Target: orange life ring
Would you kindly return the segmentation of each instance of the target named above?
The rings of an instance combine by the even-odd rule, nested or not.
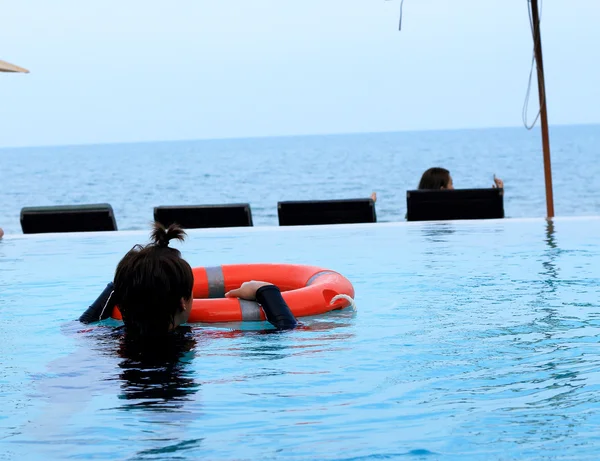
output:
[[[193,268],[194,281],[193,294],[194,299],[188,323],[212,323],[266,320],[263,310],[257,302],[224,297],[225,293],[239,287],[246,281],[257,280],[273,283],[282,291],[282,295],[295,317],[313,316],[348,307],[354,295],[354,288],[348,279],[336,272],[312,266],[285,264],[242,264]],[[113,312],[113,318],[121,319],[120,313],[116,307]]]

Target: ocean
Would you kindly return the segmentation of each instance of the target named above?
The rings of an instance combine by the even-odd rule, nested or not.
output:
[[[312,200],[368,197],[375,190],[378,195],[376,209],[378,222],[403,221],[406,211],[406,191],[416,187],[423,171],[432,166],[441,166],[450,169],[456,188],[491,187],[494,173],[505,181],[505,217],[544,217],[546,212],[542,154],[539,130],[527,131],[522,127],[478,130],[434,131],[240,139],[183,141],[0,149],[0,178],[2,205],[0,224],[7,234],[21,233],[19,215],[22,207],[95,203],[110,203],[114,209],[119,230],[147,230],[155,206],[239,203],[250,203],[255,226],[277,226],[277,202],[283,200]],[[600,181],[600,125],[551,127],[551,134],[556,216],[600,215],[600,195],[597,191]]]

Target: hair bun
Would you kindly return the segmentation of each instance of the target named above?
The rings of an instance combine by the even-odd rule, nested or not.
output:
[[[180,241],[184,241],[186,234],[184,230],[176,223],[171,224],[167,229],[162,224],[158,222],[154,222],[152,231],[151,236],[152,243],[157,246],[164,248],[168,247],[170,240],[175,239]]]

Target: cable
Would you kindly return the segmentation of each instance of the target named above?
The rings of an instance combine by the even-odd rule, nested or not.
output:
[[[402,22],[403,10],[403,6],[404,0],[401,0],[400,7],[399,25],[399,31],[401,31],[402,27]]]
[[[533,72],[535,61],[536,63],[535,52],[536,48],[539,42],[541,33],[536,36],[532,13],[531,0],[527,0],[529,18],[533,41],[533,53],[525,98],[522,112],[522,116],[524,125],[527,130],[532,130],[535,126],[541,114],[542,106],[540,106],[536,116],[531,124],[528,123],[528,109],[531,92]],[[542,13],[543,9],[543,0],[540,0],[540,8],[539,23],[541,24]]]
[[[399,25],[399,29],[401,32],[402,24],[403,8],[404,0],[401,0],[400,5],[400,10]],[[391,0],[387,0],[385,1],[389,1]]]
[[[527,130],[533,130],[541,115],[542,106],[540,106],[536,115],[532,123],[528,124],[528,112],[532,86],[533,73],[536,61],[535,51],[540,40],[541,33],[536,35],[535,30],[535,26],[533,22],[531,0],[527,0],[529,19],[533,42],[533,50],[530,70],[528,79],[528,83],[522,113],[522,117],[524,125]],[[403,8],[404,0],[401,0],[400,5],[399,28],[400,32],[402,29]],[[540,0],[539,25],[541,23],[543,8],[543,0]],[[545,96],[542,100],[545,101]],[[542,91],[546,91],[543,88]]]

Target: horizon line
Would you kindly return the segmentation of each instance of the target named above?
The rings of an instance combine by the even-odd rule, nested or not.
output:
[[[537,124],[532,130],[528,130],[522,125],[510,125],[483,127],[459,128],[445,128],[394,130],[370,131],[339,132],[331,133],[314,133],[269,135],[237,136],[174,139],[126,141],[90,142],[68,144],[48,144],[13,146],[0,146],[0,151],[11,149],[46,148],[75,147],[141,144],[170,143],[224,141],[255,140],[274,139],[318,137],[326,137],[379,134],[414,133],[441,132],[470,131],[483,131],[492,130],[515,129],[519,128],[530,131],[541,128]],[[549,125],[551,127],[599,126],[600,123],[560,123]]]

